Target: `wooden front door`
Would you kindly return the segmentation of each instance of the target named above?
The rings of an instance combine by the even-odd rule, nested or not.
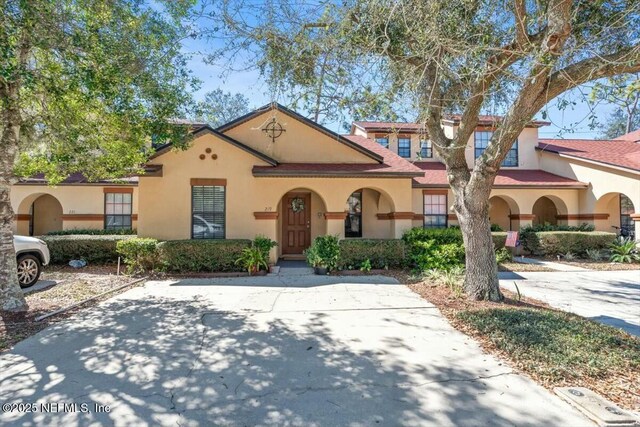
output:
[[[283,213],[282,222],[282,254],[302,254],[304,250],[310,246],[310,225],[311,216],[310,193],[287,193],[282,200],[282,207],[281,212]],[[298,210],[301,205],[303,207],[296,213],[292,205],[295,199]]]

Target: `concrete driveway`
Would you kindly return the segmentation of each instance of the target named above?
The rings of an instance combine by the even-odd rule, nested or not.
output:
[[[64,323],[57,324],[18,344],[15,349],[0,356],[0,401],[4,403],[36,403],[31,412],[16,410],[0,413],[1,426],[65,425],[172,426],[221,425],[369,426],[424,425],[434,426],[593,425],[568,405],[479,348],[475,341],[454,330],[432,305],[392,279],[381,277],[358,277],[342,278],[304,276],[151,282],[109,300]],[[47,403],[59,403],[55,408],[41,407]],[[96,411],[107,406],[110,412]]]
[[[514,281],[523,295],[543,301],[556,308],[583,316],[624,330],[640,337],[640,271],[621,271],[550,272],[501,273],[501,286],[515,292]]]

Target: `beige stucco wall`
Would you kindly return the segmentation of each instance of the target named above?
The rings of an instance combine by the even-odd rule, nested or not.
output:
[[[281,162],[289,163],[293,162],[328,163],[375,163],[376,161],[317,130],[278,110],[270,110],[225,132],[225,134]],[[262,129],[274,118],[285,128],[285,132],[273,142]]]
[[[253,238],[260,233],[278,241],[280,236],[280,220],[256,220],[253,212],[279,212],[282,197],[289,191],[308,191],[312,194],[311,205],[312,237],[326,233],[344,236],[344,219],[324,219],[324,212],[344,212],[348,195],[361,188],[369,188],[381,192],[389,203],[380,203],[380,209],[401,212],[412,212],[411,178],[371,178],[269,177],[257,178],[252,175],[253,165],[267,165],[263,161],[211,134],[207,134],[195,139],[187,151],[169,152],[152,160],[152,164],[163,164],[163,177],[141,177],[139,184],[139,235],[169,240],[178,239],[189,239],[191,235],[191,178],[226,179],[226,238]],[[377,220],[384,225],[368,228],[382,234],[382,230],[388,230],[387,238],[398,235],[411,226],[411,220]],[[202,161],[198,156],[208,148],[218,156],[214,161],[209,155]]]
[[[33,204],[33,210],[34,218],[33,231],[34,235],[42,235],[52,231],[56,231],[61,230],[63,225],[62,216],[62,207],[56,198],[50,195],[43,195],[35,200]]]
[[[91,228],[100,229],[104,228],[104,220],[97,217],[104,215],[104,188],[133,188],[132,207],[132,213],[137,216],[138,210],[138,187],[130,185],[95,185],[91,184],[50,186],[42,185],[30,185],[18,184],[11,187],[11,199],[12,207],[18,219],[14,223],[14,232],[24,235],[28,234],[28,226],[29,222],[27,217],[31,204],[43,195],[49,195],[55,198],[60,204],[62,208],[62,230]],[[134,217],[132,227],[137,228],[137,222]],[[37,235],[39,230],[33,230]]]

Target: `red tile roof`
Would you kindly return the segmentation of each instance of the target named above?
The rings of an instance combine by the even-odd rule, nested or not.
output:
[[[587,184],[540,170],[534,170],[515,169],[511,170],[500,170],[494,182],[494,187],[510,187],[514,186],[521,187],[587,187]],[[414,178],[414,187],[449,187],[445,165],[439,162],[418,162],[415,164],[424,171],[424,176],[419,178]]]
[[[138,176],[125,177],[117,180],[107,180],[89,181],[85,175],[81,173],[73,173],[63,180],[59,185],[82,184],[92,184],[115,185],[121,184],[124,185],[138,185]],[[19,179],[21,180],[17,184],[48,185],[48,183],[43,174],[37,174],[31,177]]]
[[[623,140],[627,141],[640,142],[640,129],[635,131],[634,131],[618,137],[614,139],[616,140]]]
[[[640,171],[640,144],[638,143],[626,140],[603,140],[557,139],[540,139],[537,149],[539,150],[596,162],[608,165],[620,167],[636,171]]]
[[[422,174],[421,169],[372,140],[360,136],[350,135],[342,135],[348,140],[382,157],[382,163],[281,163],[276,166],[253,166],[253,172],[254,176],[341,176],[346,175],[350,176],[357,175],[365,176],[388,175],[416,177]]]

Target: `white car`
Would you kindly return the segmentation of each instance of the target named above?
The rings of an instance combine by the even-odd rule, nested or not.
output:
[[[17,257],[17,270],[19,283],[22,288],[27,288],[35,284],[38,280],[42,271],[42,268],[48,264],[50,260],[50,254],[46,242],[37,238],[24,236],[14,236],[14,245]]]

